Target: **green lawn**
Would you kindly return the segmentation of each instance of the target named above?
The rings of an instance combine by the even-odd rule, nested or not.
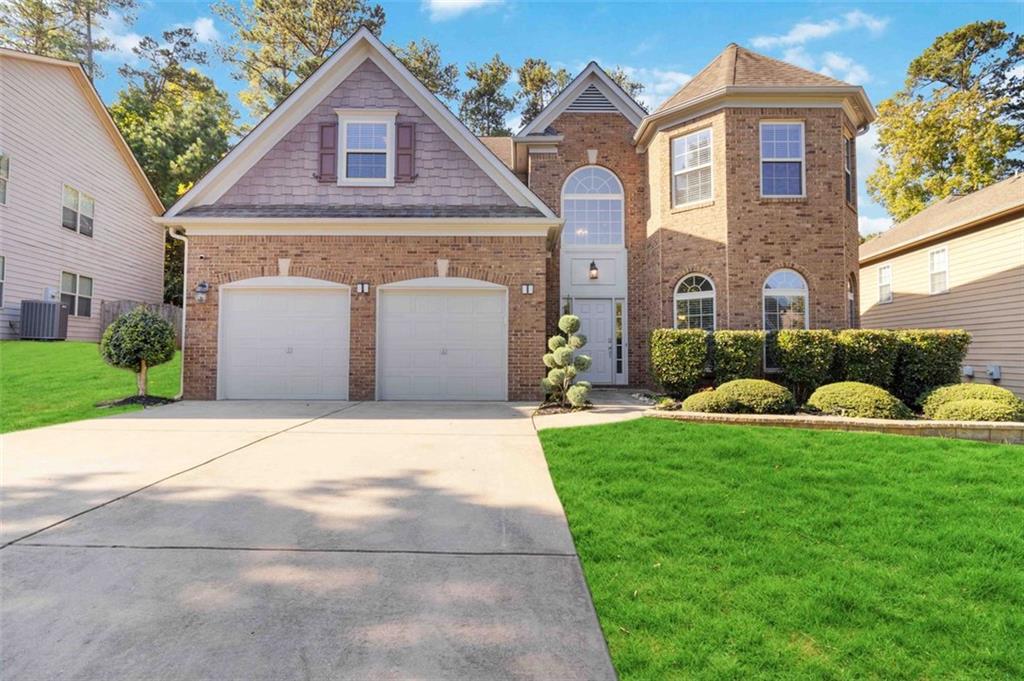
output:
[[[683,423],[647,418],[608,426],[540,431],[557,492],[563,502],[617,671],[623,679],[729,678],[844,679],[1024,679],[1024,447],[925,438]]]
[[[136,410],[142,407],[97,408],[95,404],[133,395],[136,391],[134,373],[108,366],[100,357],[97,343],[69,342],[2,341],[0,345],[0,433]],[[157,396],[172,397],[180,390],[180,351],[173,361],[153,368],[149,376],[149,393]]]

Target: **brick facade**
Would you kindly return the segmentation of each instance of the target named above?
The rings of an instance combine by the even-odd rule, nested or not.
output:
[[[184,353],[184,395],[186,399],[216,399],[219,285],[254,277],[278,275],[278,258],[291,258],[290,274],[352,285],[363,281],[371,284],[370,294],[351,294],[349,399],[374,399],[376,367],[376,319],[377,285],[437,275],[436,259],[449,259],[448,276],[483,280],[508,287],[509,307],[508,399],[516,400],[539,400],[539,384],[545,370],[539,359],[545,343],[545,283],[546,246],[544,237],[381,237],[347,236],[195,236],[189,239],[188,282],[207,281],[212,287],[205,303],[187,299],[187,340]],[[534,294],[522,295],[520,283],[534,282]]]

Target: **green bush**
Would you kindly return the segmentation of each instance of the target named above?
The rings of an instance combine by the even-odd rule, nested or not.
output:
[[[677,396],[689,394],[695,389],[703,376],[708,365],[708,333],[700,329],[655,329],[650,336],[650,358],[652,377],[667,393]]]
[[[738,406],[733,400],[722,396],[718,390],[710,389],[704,391],[698,392],[691,395],[682,402],[681,409],[685,411],[713,413],[732,413],[737,411]]]
[[[175,355],[175,337],[174,330],[170,323],[143,307],[139,306],[118,318],[107,328],[102,337],[100,345],[100,354],[107,363],[113,366],[131,370],[137,374],[137,387],[139,396],[145,396],[147,391],[148,368],[170,361]]]
[[[1017,421],[1022,419],[1018,409],[1006,403],[993,400],[981,399],[963,399],[948,402],[940,406],[934,413],[934,420],[973,421]]]
[[[781,372],[783,381],[790,387],[799,403],[803,403],[816,388],[828,381],[834,355],[836,342],[834,332],[827,330],[781,330],[776,337],[776,359]]]
[[[720,384],[738,379],[757,378],[763,376],[763,356],[765,337],[764,331],[741,331],[721,330],[713,333],[712,350],[715,383]]]
[[[901,419],[911,418],[913,414],[909,408],[888,392],[882,388],[862,382],[846,381],[821,386],[812,394],[807,403],[808,407],[823,414],[862,418]]]
[[[723,384],[716,389],[719,398],[735,404],[737,413],[772,414],[789,414],[795,411],[795,403],[793,395],[787,388],[766,380],[756,379],[738,379]]]
[[[948,403],[963,400],[984,400],[998,402],[1009,406],[1020,413],[1021,419],[1024,420],[1024,402],[1018,398],[1010,391],[1002,387],[986,384],[956,384],[937,388],[924,395],[920,402],[924,415],[928,418],[936,418],[936,414],[941,407]]]
[[[923,395],[938,387],[959,382],[961,367],[971,340],[969,333],[959,330],[926,329],[922,330],[902,330],[897,332],[899,348],[893,391],[905,404],[917,404]]]
[[[836,334],[836,364],[838,368],[837,375],[841,380],[860,382],[887,389],[892,389],[899,352],[899,341],[895,332],[890,330],[862,329],[846,329]]]
[[[551,351],[542,357],[543,364],[549,369],[547,376],[541,380],[541,387],[544,392],[546,402],[552,402],[564,407],[581,407],[586,404],[591,385],[588,381],[575,381],[577,375],[588,370],[592,364],[590,356],[574,353],[586,345],[586,337],[576,333],[581,325],[580,318],[572,315],[564,315],[559,319],[558,327],[566,336],[556,335],[548,339],[547,347]]]

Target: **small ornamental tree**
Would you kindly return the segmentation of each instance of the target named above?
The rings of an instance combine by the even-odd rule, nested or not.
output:
[[[540,382],[546,396],[546,401],[564,407],[581,407],[586,404],[591,385],[588,381],[576,381],[576,377],[591,367],[591,357],[575,353],[586,345],[586,337],[578,333],[581,323],[579,317],[572,315],[564,315],[559,320],[558,327],[566,335],[556,334],[547,341],[550,352],[543,356],[543,362],[549,370],[547,376]]]
[[[175,336],[173,328],[167,321],[143,307],[139,306],[115,320],[104,332],[100,345],[100,351],[103,358],[109,365],[134,371],[137,375],[138,396],[147,395],[147,374],[149,368],[169,361],[173,358],[175,351]]]

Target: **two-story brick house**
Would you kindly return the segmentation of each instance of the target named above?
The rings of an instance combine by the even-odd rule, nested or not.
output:
[[[368,30],[357,33],[160,220],[188,240],[185,396],[195,398],[536,399],[545,340],[562,311],[581,316],[594,364],[587,377],[596,384],[645,384],[646,338],[652,328],[675,325],[717,328],[841,327],[856,323],[857,231],[854,139],[875,117],[863,90],[732,45],[650,116],[592,63],[516,136],[476,139]]]

